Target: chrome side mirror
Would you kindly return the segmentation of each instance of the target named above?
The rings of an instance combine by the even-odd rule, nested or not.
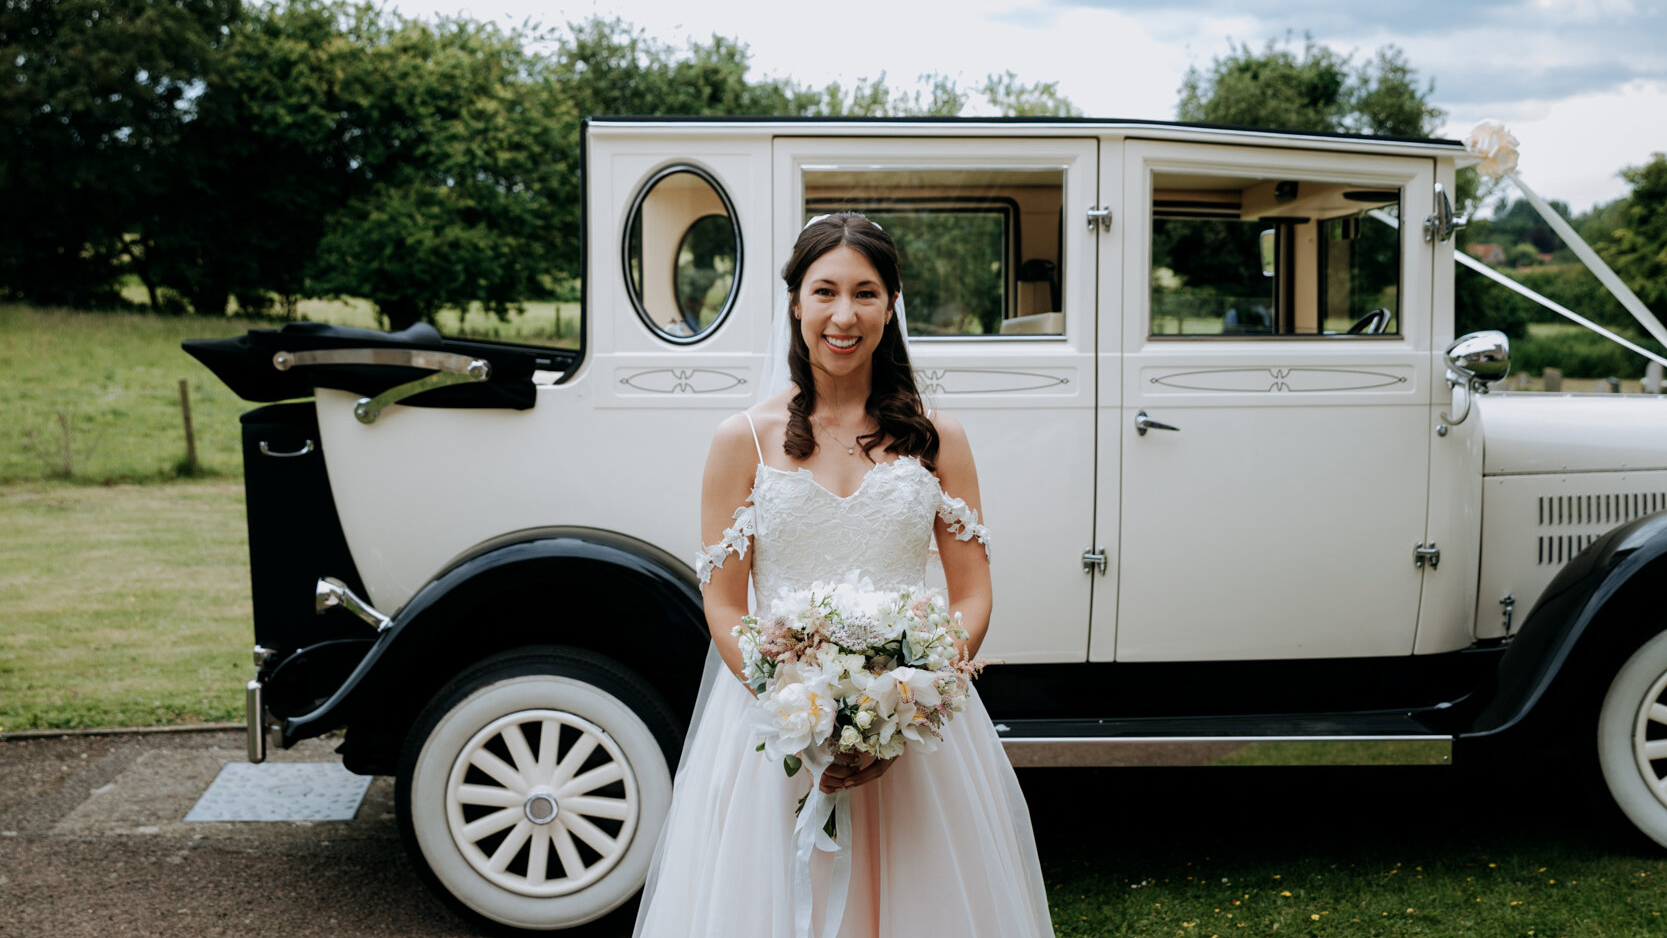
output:
[[[1489,383],[1501,380],[1508,375],[1510,364],[1509,339],[1503,332],[1488,330],[1468,334],[1457,339],[1446,348],[1445,355],[1447,365],[1446,376],[1448,384],[1454,390],[1455,402],[1463,389],[1463,408],[1455,418],[1444,412],[1439,416],[1448,426],[1461,424],[1469,415],[1472,394],[1487,393]]]

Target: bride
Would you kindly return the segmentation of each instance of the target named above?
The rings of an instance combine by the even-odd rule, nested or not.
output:
[[[784,272],[786,300],[776,318],[771,365],[786,364],[790,384],[769,396],[719,425],[707,460],[702,493],[703,550],[697,560],[713,647],[636,923],[637,936],[899,936],[927,931],[963,936],[1052,935],[1037,853],[1023,795],[975,688],[966,709],[945,725],[941,747],[885,760],[854,756],[790,777],[749,740],[751,691],[737,678],[743,663],[732,629],[749,610],[749,575],[756,600],[858,571],[881,590],[921,583],[934,541],[942,561],[952,611],[962,614],[966,651],[976,656],[988,626],[992,602],[987,533],[978,522],[978,484],[972,454],[961,425],[945,414],[924,411],[909,362],[896,247],[887,233],[860,214],[846,213],[814,218],[801,233]],[[795,807],[813,785],[849,803],[850,831],[834,852],[795,850]]]

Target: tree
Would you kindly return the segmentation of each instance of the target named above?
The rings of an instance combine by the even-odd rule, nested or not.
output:
[[[1208,70],[1190,67],[1181,85],[1177,116],[1183,120],[1230,125],[1313,131],[1335,131],[1427,137],[1439,124],[1444,112],[1428,103],[1433,81],[1421,91],[1403,53],[1393,45],[1382,47],[1370,61],[1352,68],[1351,60],[1306,36],[1300,57],[1289,48],[1291,37],[1287,35],[1285,47],[1271,40],[1260,54],[1247,45],[1231,46],[1228,55],[1216,58]]]
[[[0,135],[0,204],[6,205],[6,225],[0,225],[0,288],[41,303],[92,306],[120,302],[115,283],[133,221],[160,196],[173,172],[180,138],[194,115],[194,94],[241,7],[237,0],[0,0]]]
[[[1623,206],[1618,208],[1619,222],[1610,235],[1596,243],[1595,248],[1659,320],[1667,321],[1667,154],[1656,152],[1647,163],[1622,170],[1620,175],[1633,187]]]
[[[1038,82],[1027,85],[1020,82],[1018,75],[1010,70],[1000,75],[989,75],[980,90],[987,102],[1003,116],[1020,117],[1070,117],[1081,116],[1082,112],[1058,91],[1058,82]]]
[[[920,82],[926,88],[903,91],[887,85],[885,71],[875,79],[862,78],[848,89],[836,82],[829,83],[797,112],[817,116],[878,117],[945,117],[960,115],[968,96],[953,78],[935,73],[920,76]]]
[[[355,172],[355,140],[367,130],[353,121],[365,109],[346,80],[369,33],[378,27],[370,7],[350,8],[328,0],[292,0],[248,9],[227,38],[203,84],[194,119],[184,129],[167,193],[139,220],[127,242],[136,268],[185,297],[198,314],[223,314],[229,296],[237,294],[241,309],[262,308],[272,292],[290,301],[307,292],[305,273],[317,250],[328,216],[366,187],[363,175]]]
[[[370,298],[395,330],[433,316],[441,308],[465,309],[476,301],[496,315],[507,316],[526,298],[549,293],[547,277],[557,265],[557,217],[578,209],[558,202],[576,150],[561,160],[559,128],[564,109],[540,59],[526,52],[523,35],[465,20],[442,19],[432,25],[389,16],[361,19],[362,46],[341,63],[343,96],[356,108],[345,121],[356,193],[328,217],[308,275],[311,291]]]

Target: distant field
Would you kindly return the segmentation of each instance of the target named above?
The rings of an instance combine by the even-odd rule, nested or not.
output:
[[[282,323],[244,318],[168,317],[135,313],[88,313],[0,304],[0,344],[10,353],[0,381],[0,483],[50,478],[97,483],[153,481],[177,477],[186,452],[178,389],[179,378],[188,381],[199,462],[204,476],[235,476],[241,473],[237,416],[254,405],[236,398],[221,382],[180,348],[182,339],[235,337],[252,328],[278,328]],[[506,324],[477,313],[466,320],[467,332],[478,336],[562,345],[577,344],[577,304],[530,303],[526,315]],[[374,328],[377,319],[367,303],[347,301],[301,303],[304,318]],[[444,334],[459,334],[455,314],[442,314],[440,328]],[[556,338],[558,314],[563,327]]]
[[[0,305],[0,341],[8,350],[8,367],[0,371],[0,411],[7,415],[0,429],[0,482],[58,477],[90,482],[139,482],[175,477],[186,452],[179,400],[178,379],[188,380],[200,464],[207,475],[237,475],[240,471],[237,415],[249,407],[178,346],[183,339],[226,337],[271,324],[251,320],[172,318],[136,314],[82,313]]]

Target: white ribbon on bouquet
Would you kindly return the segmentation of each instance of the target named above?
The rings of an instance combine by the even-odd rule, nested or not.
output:
[[[791,884],[796,938],[812,938],[813,890],[811,869],[814,852],[818,850],[835,854],[823,932],[824,938],[835,938],[839,930],[849,890],[852,860],[851,849],[852,827],[849,791],[827,794],[820,789],[821,776],[833,760],[829,744],[823,743],[802,752],[802,766],[810,772],[811,788],[799,813],[793,833]],[[834,819],[835,837],[830,839],[824,828],[831,813]]]

